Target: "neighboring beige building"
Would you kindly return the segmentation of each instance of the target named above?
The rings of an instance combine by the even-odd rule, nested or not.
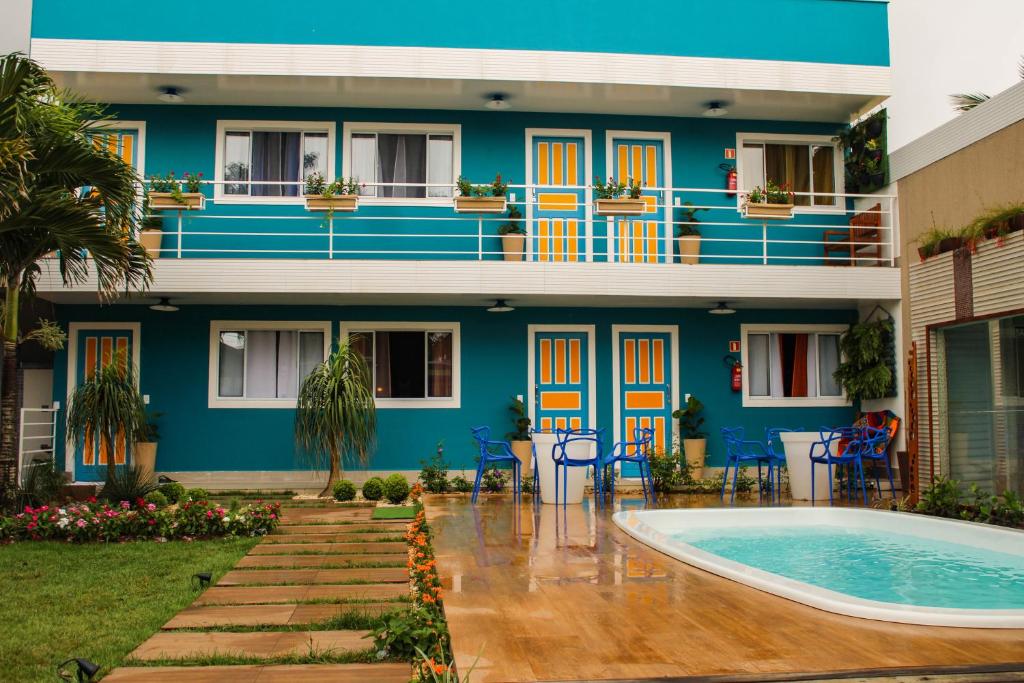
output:
[[[891,154],[891,175],[897,186],[903,302],[902,313],[905,353],[916,343],[917,371],[919,482],[926,487],[934,476],[948,476],[993,492],[1024,490],[1024,458],[1020,444],[1024,437],[1024,232],[1013,232],[1004,238],[983,240],[974,251],[966,247],[920,261],[917,251],[919,237],[933,227],[959,229],[990,208],[1012,204],[1024,204],[1024,82]],[[907,414],[912,415],[909,396]]]

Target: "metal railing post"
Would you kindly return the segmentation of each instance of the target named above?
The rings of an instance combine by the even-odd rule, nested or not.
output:
[[[478,219],[478,260],[483,260],[483,216],[479,214]]]
[[[179,209],[178,211],[177,224],[177,258],[182,258],[183,223],[183,211]]]
[[[329,238],[328,253],[329,251],[328,258],[333,260],[333,250],[334,228],[334,219],[333,215],[328,218]]]
[[[764,265],[768,265],[768,251],[767,228],[767,221],[762,221],[762,261]]]

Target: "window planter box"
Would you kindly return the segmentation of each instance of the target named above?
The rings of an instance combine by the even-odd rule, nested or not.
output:
[[[787,220],[792,219],[794,203],[782,204],[753,203],[745,203],[743,210],[744,217],[765,220]]]
[[[646,212],[647,208],[647,202],[641,198],[622,198],[606,199],[596,199],[594,202],[594,213],[598,216],[633,216],[640,215]]]
[[[358,207],[359,195],[337,195],[329,197],[325,197],[320,195],[305,195],[305,207],[307,211],[355,212]]]
[[[179,202],[172,193],[156,192],[149,192],[149,208],[154,211],[175,210],[205,210],[205,196],[201,193],[181,193]]]
[[[454,198],[454,205],[456,213],[504,213],[507,209],[506,197],[476,197],[458,196]]]

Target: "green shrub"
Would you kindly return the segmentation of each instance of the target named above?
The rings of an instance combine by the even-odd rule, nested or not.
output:
[[[505,489],[507,482],[505,471],[493,467],[485,471],[481,481],[481,488],[485,491],[491,493],[500,493]]]
[[[112,475],[104,485],[99,497],[114,504],[124,501],[134,502],[139,499],[143,499],[151,492],[157,490],[157,485],[151,477],[132,466],[123,465],[114,467]]]
[[[649,461],[654,490],[658,493],[664,493],[672,491],[684,478],[679,466],[680,460],[678,454],[655,454],[650,457]]]
[[[209,493],[205,489],[197,487],[189,489],[185,492],[185,499],[190,499],[194,501],[204,501],[209,499]]]
[[[333,491],[334,498],[339,501],[350,501],[355,498],[357,490],[355,485],[351,480],[343,479],[338,481],[334,484]]]
[[[454,476],[450,482],[451,490],[460,493],[467,493],[472,491],[474,484],[461,475]]]
[[[407,498],[410,492],[410,486],[407,480],[400,474],[396,473],[389,476],[383,483],[383,496],[390,502],[394,504],[400,504]]]
[[[18,493],[20,500],[19,507],[30,506],[38,506],[56,501],[60,498],[65,484],[63,473],[57,470],[52,459],[41,462],[36,462],[29,467]]]
[[[362,494],[365,499],[369,501],[379,501],[383,494],[383,489],[384,481],[379,477],[371,477],[362,485]]]
[[[155,504],[159,508],[166,507],[168,504],[168,500],[166,496],[158,490],[149,493],[144,497],[145,502]]]
[[[179,482],[170,482],[160,485],[158,490],[164,495],[169,503],[178,503],[185,495],[185,488]]]
[[[438,443],[437,450],[430,460],[421,460],[422,469],[419,478],[422,483],[425,490],[431,493],[447,493],[449,489],[448,473],[449,465],[443,458],[443,447],[442,443]]]

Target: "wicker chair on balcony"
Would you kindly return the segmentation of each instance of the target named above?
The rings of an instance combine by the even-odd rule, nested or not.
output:
[[[853,215],[849,220],[850,228],[827,230],[823,233],[825,265],[858,266],[868,260],[875,259],[875,265],[882,266],[882,212],[880,202],[864,212]]]

